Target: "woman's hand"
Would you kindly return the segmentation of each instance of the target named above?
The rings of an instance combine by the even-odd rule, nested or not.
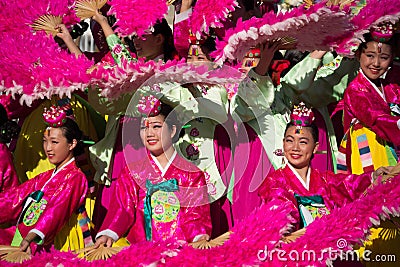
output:
[[[204,240],[208,241],[210,238],[210,236],[206,234],[204,234],[202,235],[196,236],[196,241],[193,242],[195,242],[199,241]]]
[[[260,48],[260,60],[258,64],[254,69],[254,71],[258,74],[263,76],[266,75],[269,70],[269,68],[274,57],[275,52],[280,48],[281,42],[280,40],[276,40],[274,41],[270,41],[261,45]]]
[[[73,41],[72,37],[70,33],[65,25],[66,24],[60,24],[58,25],[54,28],[60,32],[56,34],[58,35],[57,36],[63,40],[66,44]]]
[[[180,11],[181,13],[186,11],[192,7],[193,1],[194,0],[182,0]]]
[[[106,247],[112,247],[112,245],[114,242],[114,240],[110,237],[106,235],[103,235],[99,237],[96,241],[94,245],[94,248],[97,248],[104,244],[105,244]]]
[[[25,252],[29,254],[31,254],[30,242],[28,242],[28,241],[24,239],[24,241],[23,239],[20,245],[20,251]]]
[[[91,18],[94,20],[101,26],[103,31],[106,38],[111,35],[115,33],[114,32],[108,22],[107,17],[103,16],[99,11],[96,11],[96,14]]]
[[[36,233],[30,232],[29,232],[25,238],[22,241],[20,245],[20,251],[27,252],[25,253],[31,254],[32,252],[30,246],[30,244],[34,239],[38,237]]]
[[[56,29],[58,29],[59,33],[56,35],[63,40],[69,51],[77,56],[81,55],[82,53],[82,52],[78,46],[76,44],[72,38],[72,37],[66,26],[64,24],[60,24],[56,26]]]
[[[316,59],[322,59],[323,57],[327,52],[327,51],[318,50],[314,50],[314,51],[310,53],[310,57]]]
[[[103,16],[101,12],[97,11],[96,10],[96,14],[91,18],[101,25],[102,23],[106,23],[108,24],[107,18],[104,16]]]
[[[384,166],[379,168],[375,171],[373,173],[373,180],[374,184],[376,184],[380,176],[385,175],[391,173],[391,172],[394,167],[395,166]],[[380,181],[382,182],[385,182],[388,178],[384,178]]]

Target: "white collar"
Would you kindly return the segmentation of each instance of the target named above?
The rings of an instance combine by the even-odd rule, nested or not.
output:
[[[169,160],[166,166],[164,167],[166,168],[162,168],[161,164],[159,162],[156,157],[151,154],[150,154],[152,158],[161,172],[161,176],[163,177],[170,166],[175,158],[177,153],[175,149],[174,152],[170,159]]]
[[[363,72],[361,68],[360,71],[360,72],[365,78],[373,87],[377,93],[381,96],[384,101],[386,102],[385,96],[384,95],[383,90],[384,90],[382,85],[381,84],[382,90],[382,91],[380,90],[379,89]],[[387,72],[386,72],[381,76],[382,77],[380,78],[385,77]]]
[[[42,192],[44,188],[56,175],[57,174],[68,165],[72,163],[72,162],[76,160],[75,159],[73,156],[69,161],[65,163],[62,167],[56,170],[56,168],[53,172],[49,180],[47,180],[45,184],[43,186],[41,190]]]
[[[308,190],[309,190],[310,179],[310,175],[311,171],[309,170],[312,168],[308,167],[308,168],[306,176],[306,181],[304,181],[298,173],[290,163],[288,161],[287,165],[292,171],[294,174],[298,179],[304,187],[305,188]]]

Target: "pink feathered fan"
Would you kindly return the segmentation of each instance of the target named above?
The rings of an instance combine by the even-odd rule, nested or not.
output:
[[[69,96],[74,90],[84,90],[88,83],[89,77],[86,70],[94,64],[84,56],[77,57],[60,48],[52,38],[48,38],[44,33],[39,32],[34,35],[30,34],[22,35],[12,32],[0,34],[0,66],[0,91],[9,94],[20,94],[22,102],[29,104],[35,99],[47,97],[48,99],[52,95],[58,95],[61,97],[65,95]],[[19,43],[24,43],[24,48],[14,45]]]
[[[307,50],[310,51],[315,49],[330,50],[335,47],[336,43],[346,36],[353,29],[349,24],[350,16],[347,12],[341,11],[337,6],[329,7],[322,3],[310,6],[309,10],[302,6],[284,14],[267,13],[261,18],[253,18],[244,22],[238,21],[236,28],[227,31],[223,40],[217,43],[217,51],[214,52],[218,63],[222,63],[227,60],[230,61],[237,59],[241,60],[250,48],[267,41],[285,38],[295,39],[297,43],[296,49],[303,51]]]
[[[115,15],[117,19],[116,23],[115,23],[117,27],[115,31],[122,36],[129,36],[133,34],[141,36],[159,20],[165,17],[168,11],[168,6],[166,0],[134,0],[130,1],[122,0],[114,0],[110,2],[111,8],[109,14]]]

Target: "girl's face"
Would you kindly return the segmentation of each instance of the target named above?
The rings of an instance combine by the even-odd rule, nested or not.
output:
[[[312,156],[317,150],[318,146],[318,142],[314,141],[311,131],[311,128],[307,127],[303,127],[300,133],[296,133],[296,126],[291,125],[287,130],[285,136],[283,140],[283,144],[284,154],[290,164],[296,169],[301,169],[309,166]]]
[[[72,143],[69,143],[63,133],[62,129],[49,127],[45,130],[43,138],[43,147],[49,162],[57,166],[63,165],[65,163],[73,157],[73,151],[78,141],[74,139]]]
[[[176,126],[174,126],[170,129],[164,120],[164,115],[160,115],[154,116],[155,117],[142,118],[141,123],[141,128],[140,133],[141,139],[144,145],[150,153],[155,156],[159,156],[167,150],[172,146],[172,139],[176,132]]]
[[[364,74],[371,80],[376,80],[386,72],[391,64],[393,59],[393,55],[392,50],[390,45],[373,41],[367,42],[367,47],[362,50],[360,57],[360,66]]]
[[[198,54],[194,53],[189,53],[187,57],[187,62],[189,63],[193,63],[197,65],[200,65],[206,63],[211,63],[211,62],[207,57],[207,56],[203,51],[199,45],[190,45],[189,50],[190,51],[197,51]]]
[[[141,58],[145,57],[147,61],[153,59],[162,54],[163,44],[164,39],[162,35],[160,34],[152,35],[154,34],[146,34],[140,37],[135,37],[133,40],[134,46],[136,50],[137,56]]]

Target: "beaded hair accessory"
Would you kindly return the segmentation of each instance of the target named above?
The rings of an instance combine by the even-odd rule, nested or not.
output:
[[[61,127],[66,121],[67,115],[66,111],[63,107],[55,106],[54,105],[49,108],[50,109],[44,108],[43,117],[46,124],[50,127]]]
[[[372,37],[375,41],[384,43],[389,41],[393,36],[395,29],[394,25],[392,23],[388,22],[386,22],[374,27],[370,30]]]
[[[154,96],[152,95],[148,95],[150,96],[142,96],[138,103],[138,111],[144,115],[144,116],[149,117],[158,116],[156,115],[160,114],[161,108],[161,101]]]
[[[199,39],[194,35],[190,31],[189,37],[189,41],[190,45],[188,55],[193,56],[198,56],[201,50],[201,49],[200,45],[204,44],[205,40],[206,39],[201,38]]]
[[[374,41],[378,42],[378,52],[381,52],[382,44],[388,42],[393,36],[395,31],[395,27],[392,23],[388,22],[383,23],[371,28],[370,31],[372,37]]]
[[[258,48],[252,48],[246,53],[244,61],[244,67],[255,67],[257,64],[257,59],[261,58],[260,57],[260,49]]]
[[[295,133],[297,134],[301,133],[303,127],[311,126],[311,125],[314,120],[315,119],[314,114],[311,109],[307,108],[305,104],[302,102],[297,105],[298,106],[295,105],[291,114],[290,117],[291,124],[295,125],[296,127]]]

